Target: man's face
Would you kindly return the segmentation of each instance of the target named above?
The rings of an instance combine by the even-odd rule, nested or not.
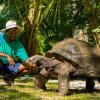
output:
[[[7,30],[7,38],[9,42],[10,40],[10,42],[15,40],[17,35],[17,27],[13,28],[9,28],[11,29]]]

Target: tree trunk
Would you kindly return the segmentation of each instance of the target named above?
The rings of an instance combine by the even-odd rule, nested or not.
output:
[[[98,27],[98,26],[94,12],[92,7],[90,3],[90,0],[81,0],[82,3],[84,7],[84,9],[86,13],[87,19],[88,17],[88,22],[90,26],[91,30],[92,30]],[[93,36],[97,47],[100,47],[98,36],[98,34],[97,33],[93,33]]]
[[[24,24],[25,33],[23,39],[24,37],[23,41],[26,46],[26,51],[27,51],[29,56],[31,56],[35,54],[40,54],[40,50],[38,46],[37,38],[37,34],[36,34],[38,30],[37,29],[38,24],[37,24],[39,21],[39,16],[40,18],[39,14],[40,15],[39,11],[42,9],[39,9],[41,2],[40,1],[42,0],[39,0],[38,5],[37,7],[36,2],[35,0],[30,0],[29,11],[28,16],[27,16],[25,21]]]

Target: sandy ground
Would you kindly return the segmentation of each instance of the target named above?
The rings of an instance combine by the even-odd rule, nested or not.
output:
[[[85,80],[72,80],[72,81],[71,80],[69,85],[70,86],[70,89],[84,89],[85,88]],[[100,83],[97,80],[95,80],[95,89],[100,89]],[[6,85],[6,83],[3,81],[2,77],[0,77],[0,85]],[[50,80],[48,82],[54,82],[57,83],[58,82],[58,80]],[[14,85],[18,85],[18,84],[21,84],[22,85],[23,83],[17,82],[15,81]],[[32,79],[31,77],[28,78]],[[16,79],[17,81],[18,79]],[[33,80],[34,80],[34,77]],[[24,84],[25,85],[25,84]]]

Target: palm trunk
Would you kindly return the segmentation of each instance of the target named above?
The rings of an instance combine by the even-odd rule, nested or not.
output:
[[[26,17],[26,21],[24,25],[25,33],[25,39],[27,42],[28,43],[24,45],[26,45],[26,49],[30,57],[31,56],[35,54],[40,54],[40,51],[38,45],[37,39],[37,35],[36,35],[38,30],[37,29],[38,24],[37,24],[39,21],[41,10],[40,8],[39,8],[42,2],[42,0],[39,0],[38,5],[36,5],[36,1],[35,0],[31,0],[30,2],[29,9],[29,13],[27,19]]]

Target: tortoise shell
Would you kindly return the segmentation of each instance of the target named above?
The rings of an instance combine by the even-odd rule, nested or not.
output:
[[[98,56],[100,60],[100,55],[99,57],[96,50],[95,52],[95,46],[90,44],[90,43],[84,41],[78,40],[71,38],[68,39],[66,39],[57,43],[54,47],[53,45],[53,48],[47,52],[45,56],[48,57],[54,57],[59,60],[61,61],[65,61],[69,62],[75,66],[78,67],[78,66],[83,68],[84,67],[90,66],[94,64],[94,60],[98,60]]]

